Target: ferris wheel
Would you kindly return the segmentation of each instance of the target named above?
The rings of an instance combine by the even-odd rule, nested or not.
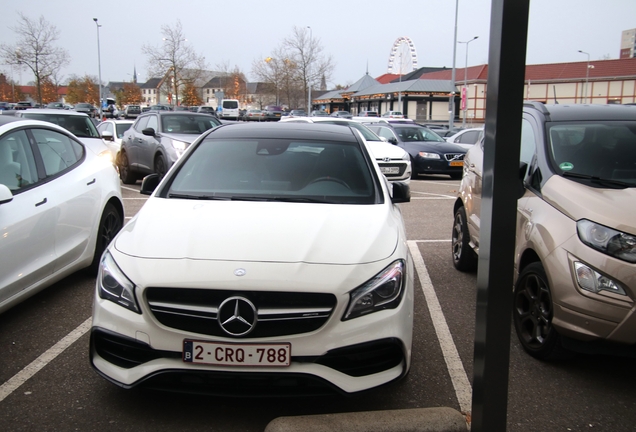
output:
[[[388,73],[392,73],[403,74],[408,73],[417,69],[417,56],[415,46],[409,37],[399,37],[393,44],[389,58],[388,69]]]

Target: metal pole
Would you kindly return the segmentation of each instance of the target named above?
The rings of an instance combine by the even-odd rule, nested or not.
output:
[[[307,115],[311,115],[311,105],[312,107],[311,99],[311,95],[312,91],[311,90],[310,69],[310,62],[307,66],[307,74],[308,96],[308,100],[307,102],[308,106]],[[311,45],[313,37],[313,35],[312,30],[310,26],[307,26],[310,32],[309,49],[311,55]]]
[[[449,103],[449,130],[453,129],[454,113],[455,109],[454,108],[455,91],[456,91],[455,85],[456,71],[456,57],[457,35],[458,8],[458,1],[460,0],[456,0],[455,16],[454,35],[453,51],[452,68],[451,87],[451,91]]]
[[[468,53],[469,43],[473,41],[480,36],[475,36],[474,38],[468,41],[463,42],[458,40],[458,43],[466,43],[465,66],[464,83],[463,94],[462,94],[464,106],[463,109],[464,113],[463,114],[462,128],[466,127],[467,102],[467,73]]]
[[[582,53],[587,55],[587,61],[586,74],[585,85],[584,89],[585,93],[584,103],[587,104],[588,84],[589,79],[590,59],[590,54],[581,50],[578,50],[579,53]]]
[[[102,26],[98,22],[98,18],[92,18],[96,24],[97,28],[97,36],[98,58],[98,75],[99,83],[98,81],[99,92],[99,96],[98,109],[100,121],[102,118],[102,90],[101,67],[101,63],[99,35],[99,28]]]

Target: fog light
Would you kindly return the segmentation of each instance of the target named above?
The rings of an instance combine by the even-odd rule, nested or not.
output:
[[[586,265],[580,262],[574,262],[577,281],[580,287],[585,290],[596,293],[603,291],[608,291],[623,295],[626,295],[625,291],[620,285],[611,279],[606,277],[595,271]]]

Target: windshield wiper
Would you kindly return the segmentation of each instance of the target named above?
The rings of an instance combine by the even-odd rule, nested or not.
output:
[[[627,183],[622,181],[609,179],[600,178],[600,177],[582,174],[569,172],[563,172],[563,177],[578,178],[576,179],[590,180],[592,183],[606,185],[625,188],[628,187],[634,187],[634,184]]]
[[[329,203],[331,202],[321,199],[309,198],[305,197],[283,196],[270,196],[264,197],[242,196],[232,196],[230,200],[241,201],[251,201],[274,202],[300,202],[323,203]]]
[[[194,200],[229,200],[232,198],[228,197],[223,197],[211,195],[196,195],[184,194],[170,193],[167,198],[193,199]]]

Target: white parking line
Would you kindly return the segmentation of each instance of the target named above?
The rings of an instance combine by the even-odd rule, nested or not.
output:
[[[128,187],[122,185],[121,188],[122,189],[123,189],[134,192],[139,192],[139,190],[137,189],[132,188]]]
[[[91,327],[92,317],[89,318],[54,345],[23,369],[7,381],[0,386],[0,402],[2,401],[43,368],[88,331]]]
[[[470,413],[472,400],[472,388],[467,376],[460,357],[447,324],[423,259],[417,246],[417,241],[407,241],[409,248],[413,257],[415,268],[423,290],[435,330],[456,394],[459,404],[461,413]]]

